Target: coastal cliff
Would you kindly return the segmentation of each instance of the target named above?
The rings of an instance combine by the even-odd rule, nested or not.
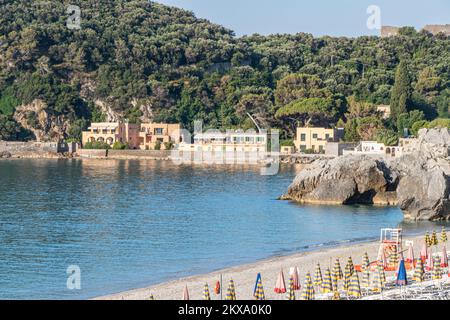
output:
[[[300,203],[329,204],[338,204],[342,205],[357,204],[398,205],[404,213],[406,220],[450,220],[450,163],[449,158],[450,134],[448,129],[420,130],[418,139],[405,149],[405,155],[399,158],[377,158],[361,155],[351,155],[329,160],[321,160],[315,162],[306,168],[297,176],[285,195],[280,199],[296,201]]]

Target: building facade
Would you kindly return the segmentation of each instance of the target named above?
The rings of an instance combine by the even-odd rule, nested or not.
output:
[[[181,134],[180,125],[160,124],[147,123],[141,124],[133,124],[121,122],[115,122],[113,123],[92,123],[88,130],[82,133],[82,144],[85,145],[89,142],[98,142],[105,143],[112,147],[117,142],[127,144],[130,149],[153,150],[158,142],[164,151],[166,142],[179,143],[179,139],[172,140],[171,135],[176,133]]]
[[[344,134],[344,128],[335,128],[331,129],[325,128],[314,128],[302,127],[297,129],[296,140],[295,138],[294,142],[297,152],[301,152],[312,151],[315,153],[324,153],[327,142],[338,142],[342,138]]]
[[[167,144],[171,144],[175,145],[181,142],[181,125],[179,124],[148,123],[142,123],[140,127],[139,138],[139,148],[142,150],[154,150],[157,145],[159,145],[161,150],[167,150]]]
[[[361,141],[356,148],[345,150],[343,151],[343,155],[362,155],[375,156],[398,157],[403,155],[403,147],[399,146],[385,146],[384,144],[373,141]]]
[[[89,142],[98,142],[105,143],[111,146],[115,143],[118,142],[128,145],[130,149],[137,149],[139,146],[139,141],[138,137],[139,133],[139,124],[134,124],[118,122],[111,123],[107,122],[103,123],[92,123],[88,130],[82,133],[82,144],[85,145]]]

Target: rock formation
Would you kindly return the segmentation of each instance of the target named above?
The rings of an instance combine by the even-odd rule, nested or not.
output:
[[[398,158],[376,158],[369,156],[353,155],[315,162],[300,172],[282,199],[296,201],[302,203],[341,204],[362,204],[399,205],[408,220],[450,220],[450,162],[448,157],[450,144],[450,133],[448,129],[437,129],[429,130],[425,129],[419,132],[419,138],[404,149],[404,155]]]

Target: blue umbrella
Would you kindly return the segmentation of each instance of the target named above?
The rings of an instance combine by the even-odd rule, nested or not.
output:
[[[408,284],[407,275],[405,264],[405,262],[406,261],[402,260],[399,267],[398,274],[396,282],[397,287],[398,286],[405,286]]]

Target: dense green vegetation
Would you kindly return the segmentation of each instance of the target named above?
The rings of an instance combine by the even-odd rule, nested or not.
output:
[[[295,125],[342,125],[347,129],[346,140],[386,137],[391,142],[393,133],[401,133],[405,127],[410,128],[419,120],[423,126],[433,125],[434,118],[447,118],[449,114],[450,94],[450,39],[442,35],[435,36],[405,28],[397,38],[368,37],[350,38],[314,37],[308,34],[235,37],[232,31],[196,17],[191,13],[144,0],[28,1],[4,0],[0,9],[0,139],[22,139],[24,131],[13,116],[18,106],[40,99],[46,102],[46,111],[51,119],[64,119],[70,124],[65,131],[68,139],[77,139],[90,121],[104,121],[107,114],[94,104],[99,100],[131,122],[147,120],[181,123],[192,130],[193,120],[202,119],[206,128],[252,127],[248,112],[264,127],[281,128],[283,139],[292,139]],[[66,28],[68,4],[80,5],[81,11],[81,30]],[[392,118],[385,120],[376,111],[376,104],[393,104]],[[31,113],[28,124],[31,129],[39,125]]]

